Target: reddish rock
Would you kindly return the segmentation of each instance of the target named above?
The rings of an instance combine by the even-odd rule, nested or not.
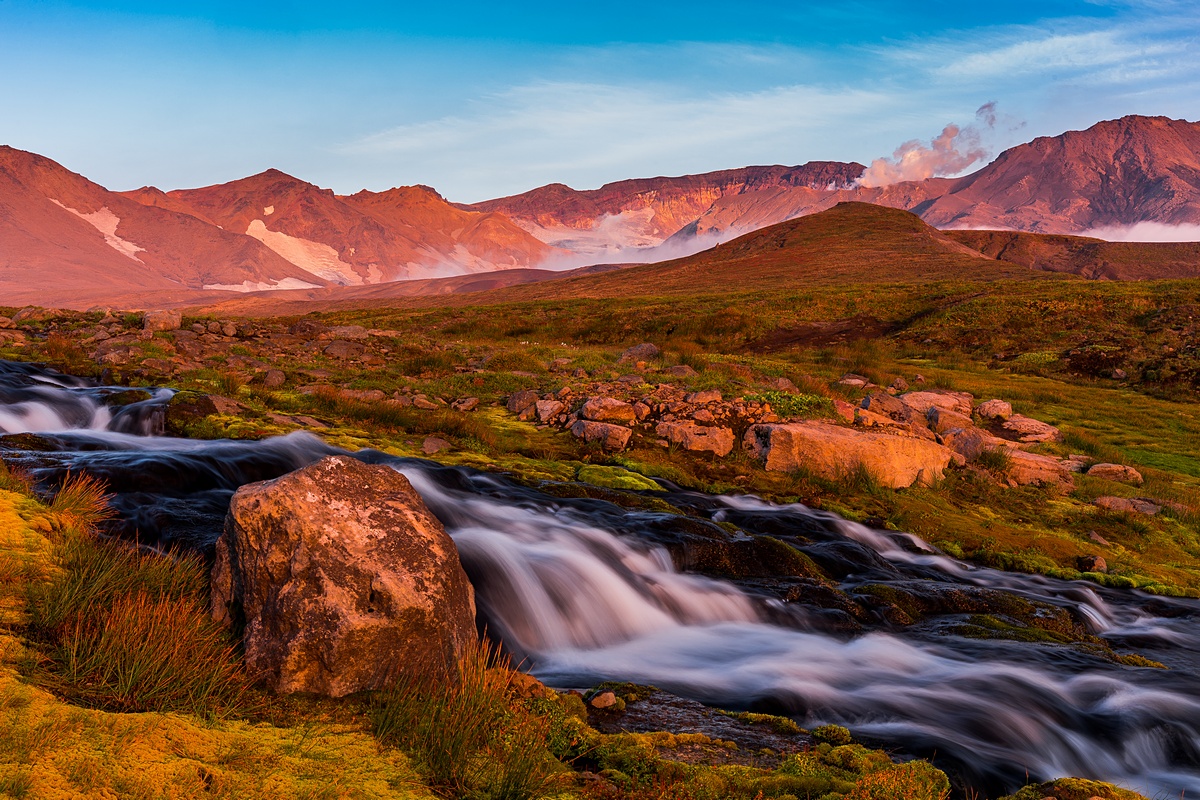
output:
[[[1014,414],[1011,405],[1004,401],[997,399],[992,399],[982,403],[975,409],[975,413],[983,420],[1007,420]]]
[[[689,451],[709,451],[720,457],[727,456],[733,449],[735,438],[732,429],[721,427],[707,427],[688,422],[662,422],[655,427],[655,434]]]
[[[1099,463],[1090,467],[1086,473],[1089,477],[1093,477],[1139,485],[1143,484],[1143,477],[1136,469],[1127,466],[1109,463]]]
[[[599,442],[604,449],[611,451],[618,451],[623,449],[627,446],[632,434],[631,430],[624,426],[588,420],[579,420],[571,426],[570,431],[573,435],[587,442]]]
[[[1002,423],[1000,430],[1002,435],[1023,443],[1063,442],[1064,438],[1060,430],[1052,425],[1021,415],[1015,414]]]
[[[932,408],[943,409],[967,416],[972,413],[973,396],[967,393],[944,391],[919,391],[903,394],[899,398],[903,403],[919,415],[924,416]]]
[[[919,482],[927,484],[941,478],[953,457],[948,448],[917,437],[858,431],[821,422],[755,425],[748,429],[743,444],[749,453],[760,460],[769,471],[808,470],[831,479],[843,478],[862,466],[883,485],[892,488],[904,488]]]
[[[584,402],[579,414],[585,419],[599,422],[622,423],[633,423],[636,418],[636,413],[632,405],[617,399],[609,397],[594,397]]]
[[[1162,510],[1162,506],[1145,498],[1124,498],[1112,496],[1102,496],[1095,499],[1093,503],[1096,507],[1110,511],[1141,514],[1146,515],[1156,515]]]
[[[1018,485],[1047,485],[1060,487],[1064,490],[1074,486],[1073,473],[1058,459],[1048,456],[1030,453],[1010,447],[1005,449],[1009,459],[1009,465],[1006,475]]]
[[[338,697],[358,691],[381,688],[413,665],[448,670],[475,636],[473,591],[461,566],[455,545],[402,474],[387,467],[365,464],[345,456],[333,456],[275,480],[245,485],[234,494],[212,571],[212,610],[215,621],[242,627],[246,668],[278,693],[307,692]]]

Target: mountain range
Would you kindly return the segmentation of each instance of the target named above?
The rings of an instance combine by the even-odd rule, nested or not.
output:
[[[625,180],[583,192],[555,183],[519,195],[468,205],[450,203],[430,187],[410,186],[342,196],[276,170],[209,187],[166,191],[151,187],[115,193],[40,155],[0,146],[0,293],[5,303],[83,306],[120,300],[175,304],[238,293],[296,290],[323,295],[327,290],[417,280],[421,283],[368,291],[373,297],[452,292],[540,281],[559,270],[607,261],[662,261],[846,203],[866,203],[909,211],[945,233],[944,240],[975,258],[1103,278],[1150,278],[1199,274],[1195,248],[1159,249],[1147,265],[1119,246],[1078,237],[1093,230],[1153,223],[1163,226],[1200,225],[1200,124],[1161,117],[1130,116],[1009,148],[984,168],[962,178],[932,178],[874,187],[860,186],[863,164],[818,161],[796,166],[755,166],[696,175]],[[490,273],[518,269],[509,279],[440,281],[441,276]],[[1009,233],[969,233],[972,228]]]

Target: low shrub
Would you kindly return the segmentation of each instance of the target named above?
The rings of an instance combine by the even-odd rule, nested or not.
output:
[[[548,751],[549,723],[514,699],[516,673],[511,670],[508,661],[484,642],[470,645],[449,678],[430,668],[409,669],[392,689],[377,695],[371,710],[372,731],[382,744],[402,749],[419,765],[434,792],[444,797],[468,797],[495,800],[528,800],[553,794],[563,768]]]

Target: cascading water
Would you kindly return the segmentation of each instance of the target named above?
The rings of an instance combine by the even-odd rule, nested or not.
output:
[[[800,506],[775,506],[750,497],[714,497],[672,490],[663,497],[692,516],[624,509],[600,500],[560,498],[483,473],[364,451],[356,457],[393,466],[406,474],[455,539],[476,591],[481,620],[552,686],[585,686],[606,678],[651,683],[678,694],[729,707],[781,709],[807,724],[840,722],[860,736],[918,755],[932,755],[964,785],[992,795],[1034,781],[1072,775],[1116,782],[1154,796],[1200,792],[1200,603],[973,567],[935,552],[914,536],[878,531]],[[145,541],[207,549],[215,541],[231,493],[243,483],[277,476],[338,450],[305,433],[254,442],[176,440],[159,436],[166,391],[109,412],[104,401],[121,389],[94,386],[20,365],[0,365],[0,430],[37,433],[36,442],[0,439],[0,453],[51,485],[68,470],[86,471],[108,481],[121,517],[115,532]],[[678,571],[679,552],[665,546],[697,532],[738,546],[763,533],[792,544],[826,567],[847,593],[869,583],[943,592],[998,593],[1071,612],[1115,648],[1135,651],[1170,666],[1168,670],[1128,667],[1066,645],[966,638],[947,623],[850,631],[836,612],[794,597]]]

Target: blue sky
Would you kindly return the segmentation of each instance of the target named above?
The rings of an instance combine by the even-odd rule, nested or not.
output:
[[[416,183],[432,185],[452,200],[473,201],[560,181],[582,189],[623,178],[821,159],[871,161],[911,139],[930,140],[948,123],[976,124],[988,151],[1130,113],[1200,118],[1200,3],[1167,0],[1072,2],[1060,0],[998,4],[860,2],[818,3],[611,2],[592,6],[563,3],[193,3],[182,13],[163,3],[0,0],[0,142],[47,155],[111,188],[184,187],[225,181],[275,167],[342,193]],[[975,121],[976,108],[994,100],[1000,117],[991,129]]]

